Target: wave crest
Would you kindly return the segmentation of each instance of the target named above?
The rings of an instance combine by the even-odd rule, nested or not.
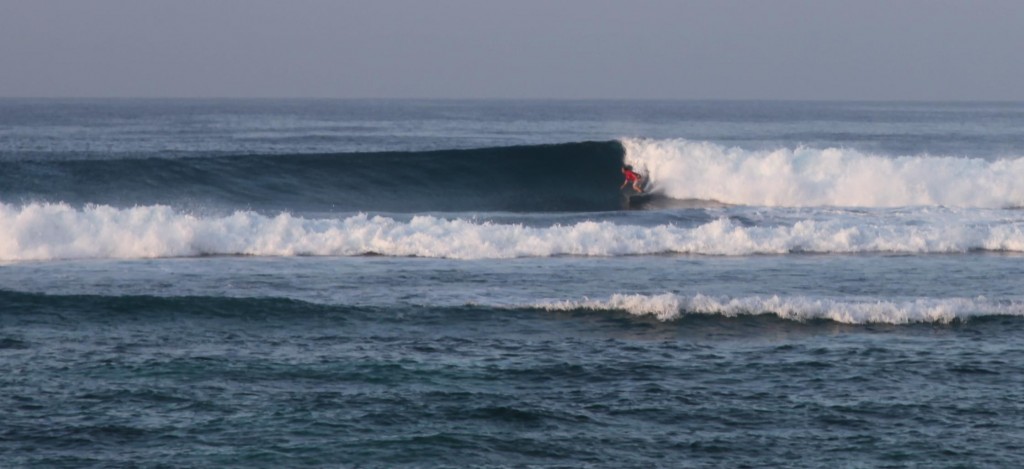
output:
[[[0,203],[0,260],[11,261],[86,258],[144,258],[222,255],[282,256],[337,256],[374,255],[467,259],[492,259],[561,256],[612,256],[668,254],[733,255],[805,253],[855,253],[872,252],[953,253],[981,250],[1024,252],[1024,221],[982,217],[975,213],[951,217],[923,213],[919,219],[836,218],[825,220],[802,219],[782,226],[749,226],[725,217],[691,227],[664,224],[653,226],[621,225],[605,221],[584,221],[568,225],[537,227],[422,215],[403,221],[390,217],[361,214],[338,219],[328,218],[308,219],[285,212],[271,216],[241,210],[225,216],[199,216],[162,206],[141,206],[123,209],[93,205],[78,209],[66,204],[32,203],[21,207]]]
[[[688,296],[666,293],[657,295],[617,294],[603,300],[582,299],[542,302],[530,307],[551,311],[589,310],[594,311],[624,311],[637,316],[653,316],[662,321],[677,320],[689,314],[721,315],[727,317],[767,314],[773,314],[782,319],[799,321],[826,320],[848,324],[882,323],[886,324],[949,323],[974,317],[995,315],[1024,316],[1024,302],[996,302],[983,298],[916,299],[903,301],[885,300],[846,300],[803,297],[755,296],[738,298],[716,297],[700,294]]]

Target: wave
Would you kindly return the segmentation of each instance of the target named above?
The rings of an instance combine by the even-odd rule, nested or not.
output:
[[[625,159],[648,175],[654,191],[674,199],[716,200],[728,204],[793,207],[832,206],[839,207],[873,207],[940,206],[974,208],[1007,208],[1024,206],[1024,158],[989,161],[975,158],[937,157],[928,155],[892,157],[839,148],[818,149],[803,147],[753,151],[704,141],[624,139]]]
[[[736,298],[718,297],[696,294],[688,296],[666,293],[661,295],[617,294],[602,300],[583,299],[540,302],[528,307],[550,311],[621,311],[638,316],[652,316],[663,321],[677,320],[689,315],[717,315],[732,317],[772,314],[782,319],[799,321],[824,320],[847,324],[873,324],[948,323],[986,316],[1024,316],[1024,302],[994,301],[984,298],[915,299],[903,301],[868,299],[858,301],[827,298],[762,296]]]
[[[35,159],[0,162],[0,200],[8,202],[67,202],[82,205],[89,203],[124,207],[159,204],[185,208],[204,207],[313,212],[333,211],[397,213],[487,211],[528,212],[587,212],[629,209],[670,209],[730,205],[785,207],[867,207],[940,206],[970,208],[1024,208],[1024,158],[989,161],[973,158],[874,155],[851,149],[795,147],[772,150],[748,150],[704,141],[627,139],[619,141],[591,142],[414,152],[261,155],[172,158],[122,158],[56,161]],[[622,179],[618,167],[624,162],[635,165],[649,180],[649,197],[626,199],[618,189]]]
[[[464,259],[494,259],[561,256],[621,256],[666,254],[739,255],[763,254],[896,252],[907,253],[960,253],[978,250],[1024,252],[1024,220],[976,212],[930,214],[929,210],[887,219],[869,214],[864,217],[803,218],[781,224],[758,226],[744,220],[722,217],[684,227],[669,223],[651,226],[618,224],[607,221],[582,221],[567,225],[532,226],[423,215],[413,216],[405,221],[391,217],[359,214],[342,218],[305,218],[285,212],[273,216],[240,210],[224,216],[200,216],[163,206],[116,207],[92,205],[77,209],[67,204],[32,203],[22,206],[0,203],[0,260],[11,261],[91,258],[148,258],[223,255],[280,256],[347,256],[374,255]]]
[[[301,316],[321,318],[326,314],[342,313],[337,319],[344,320],[363,315],[375,319],[397,317],[391,313],[395,308],[428,309],[435,312],[446,311],[457,314],[472,310],[476,317],[481,309],[499,314],[504,311],[591,312],[620,312],[639,317],[650,317],[667,322],[699,317],[714,318],[741,318],[770,315],[786,321],[802,322],[827,321],[844,324],[882,324],[903,325],[923,323],[949,324],[991,317],[1024,317],[1024,302],[1008,300],[995,301],[984,297],[968,298],[921,298],[901,300],[853,299],[772,296],[716,297],[700,294],[685,295],[668,293],[650,295],[636,294],[615,294],[605,299],[552,300],[520,304],[489,304],[478,300],[458,305],[376,305],[325,304],[280,297],[254,297],[118,295],[66,295],[0,290],[0,310],[14,314],[63,313],[70,310],[78,312],[74,320],[83,320],[81,313],[110,314],[128,314],[137,319],[141,313],[157,317],[179,317],[183,315],[230,318],[277,317],[293,320]]]
[[[123,206],[164,204],[182,207],[247,207],[273,210],[414,212],[433,211],[508,211],[512,212],[577,211],[609,211],[624,208],[619,188],[623,149],[618,141],[440,151],[320,154],[303,154],[48,161],[0,161],[0,200],[11,202],[53,202],[88,203]]]

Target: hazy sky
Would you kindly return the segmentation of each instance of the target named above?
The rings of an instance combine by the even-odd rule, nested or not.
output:
[[[1005,0],[692,1],[677,0],[0,0],[0,97],[297,97],[546,98],[978,100],[1024,100],[1024,0]]]

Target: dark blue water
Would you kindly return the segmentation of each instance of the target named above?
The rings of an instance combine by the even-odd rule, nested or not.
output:
[[[693,102],[0,100],[0,467],[1016,467],[1024,456],[1024,300],[1019,279],[1024,278],[1024,107],[1018,104]],[[647,197],[618,190],[620,164],[631,163],[647,178]]]

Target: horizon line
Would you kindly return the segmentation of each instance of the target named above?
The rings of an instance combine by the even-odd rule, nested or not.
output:
[[[107,96],[6,96],[0,95],[0,100],[190,100],[198,101],[205,100],[226,100],[307,101],[444,101],[482,102],[489,101],[580,102],[623,102],[628,101],[637,102],[778,102],[837,103],[841,102],[854,103],[974,103],[1015,104],[1024,103],[1024,99],[968,99],[956,98],[936,99],[908,98],[890,99],[868,98],[724,98],[720,97],[696,98],[604,97],[587,97],[583,98],[547,97],[349,97],[327,96]]]

